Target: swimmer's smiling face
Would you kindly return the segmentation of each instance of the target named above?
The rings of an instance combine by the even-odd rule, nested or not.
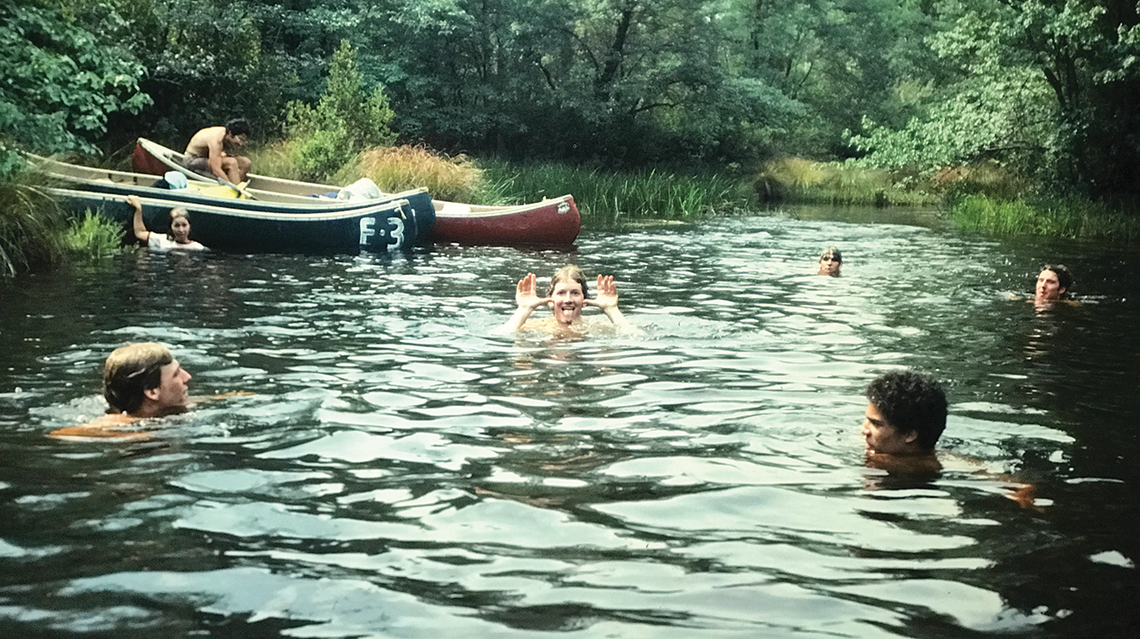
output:
[[[579,319],[586,304],[586,299],[580,283],[572,280],[561,280],[556,283],[550,297],[554,317],[560,324],[570,325]]]

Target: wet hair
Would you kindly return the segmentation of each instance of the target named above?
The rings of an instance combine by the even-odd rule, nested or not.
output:
[[[574,281],[579,283],[582,289],[583,297],[588,297],[588,290],[586,278],[582,270],[577,265],[566,265],[558,270],[552,277],[546,293],[547,298],[552,296],[556,286],[559,282],[568,281]]]
[[[866,396],[870,404],[877,408],[889,424],[904,434],[911,432],[917,433],[917,442],[923,449],[932,450],[945,428],[948,411],[946,396],[938,381],[910,370],[900,370],[886,373],[874,379],[866,388]]]
[[[225,128],[228,134],[235,136],[241,135],[245,135],[248,137],[252,135],[252,127],[246,119],[242,118],[237,118],[229,120],[225,124]]]
[[[842,262],[842,258],[840,250],[834,246],[829,246],[822,252],[819,259],[821,261],[825,258],[830,256],[834,261],[838,262]]]
[[[144,391],[158,387],[161,382],[161,371],[162,367],[173,362],[174,358],[167,348],[158,343],[149,342],[128,344],[113,351],[105,362],[103,377],[103,394],[109,405],[108,413],[124,412],[132,414],[138,411],[144,401]]]
[[[1073,281],[1071,273],[1067,267],[1061,264],[1047,264],[1042,267],[1041,271],[1049,270],[1055,273],[1057,277],[1059,286],[1063,289],[1062,297],[1068,296],[1071,285]]]

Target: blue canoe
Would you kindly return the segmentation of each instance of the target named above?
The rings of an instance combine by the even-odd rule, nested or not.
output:
[[[140,195],[146,227],[157,232],[165,232],[169,225],[169,210],[182,206],[189,211],[191,237],[211,249],[234,252],[320,252],[325,253],[392,252],[410,248],[417,241],[420,232],[412,217],[410,202],[406,199],[388,200],[353,209],[319,210],[303,212],[255,211],[224,205],[202,204]],[[132,222],[134,211],[122,195],[95,191],[64,188],[48,188],[49,193],[59,200],[69,212],[80,216],[84,211],[98,212],[127,226]]]
[[[410,244],[422,244],[427,242],[435,222],[435,207],[426,189],[418,189],[395,194],[387,194],[377,199],[341,199],[325,196],[303,196],[240,188],[240,191],[227,186],[200,182],[188,182],[184,188],[169,188],[165,180],[159,176],[81,166],[32,155],[28,155],[31,164],[66,189],[97,192],[124,197],[134,194],[144,198],[174,201],[192,210],[196,207],[221,207],[240,212],[266,212],[292,214],[347,212],[388,202],[404,201],[405,227],[404,233]],[[165,221],[159,228],[165,228]]]

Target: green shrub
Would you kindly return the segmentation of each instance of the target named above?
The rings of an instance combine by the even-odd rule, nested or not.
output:
[[[66,252],[75,257],[86,259],[99,259],[120,254],[127,250],[123,242],[125,230],[123,226],[102,215],[87,210],[82,218],[74,218],[63,233],[61,243]]]
[[[286,130],[290,139],[287,148],[301,174],[300,179],[324,181],[354,159],[358,153],[369,147],[392,144],[397,137],[389,126],[395,115],[390,108],[382,87],[378,87],[369,95],[364,92],[363,79],[356,62],[356,52],[345,39],[334,54],[329,70],[328,87],[316,105],[295,101],[286,106]]]

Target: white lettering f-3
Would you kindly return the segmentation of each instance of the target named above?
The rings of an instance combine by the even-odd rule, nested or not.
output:
[[[360,218],[359,225],[359,245],[363,246],[368,244],[368,239],[376,234],[374,228],[375,222],[375,218],[370,217]]]

